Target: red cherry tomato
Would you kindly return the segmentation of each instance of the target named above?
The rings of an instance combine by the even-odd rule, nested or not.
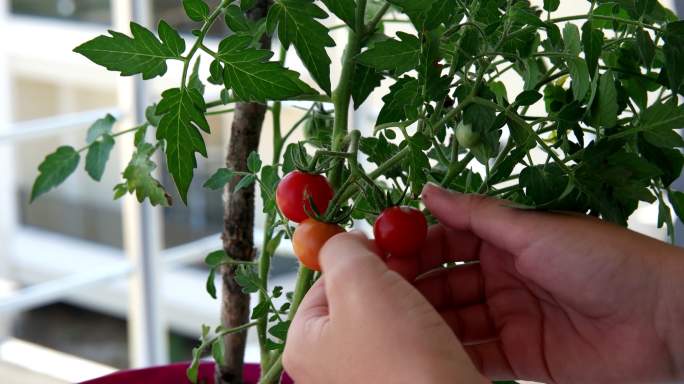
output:
[[[296,229],[293,235],[293,246],[295,254],[303,265],[310,269],[317,271],[321,270],[319,262],[319,251],[330,238],[345,231],[340,226],[333,224],[321,222],[311,218],[307,218]]]
[[[299,171],[293,171],[286,175],[279,183],[276,190],[276,202],[279,208],[288,219],[298,223],[302,222],[308,218],[307,211],[313,212],[309,199],[313,200],[315,206],[319,213],[324,213],[327,208],[330,201],[335,193],[326,178],[320,175],[306,173]]]
[[[378,217],[374,224],[374,232],[375,240],[380,249],[386,253],[391,257],[402,258],[406,257],[417,256],[427,237],[427,222],[421,211],[411,207],[401,206],[386,208]]]

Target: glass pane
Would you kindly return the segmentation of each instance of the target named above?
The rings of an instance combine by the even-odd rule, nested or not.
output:
[[[110,0],[56,0],[51,1],[41,0],[11,0],[10,5],[10,11],[15,14],[33,16],[55,18],[64,20],[88,22],[102,24],[111,24]]]

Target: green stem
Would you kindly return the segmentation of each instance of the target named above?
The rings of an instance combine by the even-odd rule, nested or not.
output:
[[[382,7],[376,14],[370,22],[365,26],[364,30],[364,34],[368,35],[372,34],[377,26],[382,20],[382,19],[386,13],[390,8],[391,4],[386,2]]]
[[[128,129],[110,135],[113,138],[132,132],[139,130],[142,126],[143,125],[136,127]],[[77,150],[79,153],[84,151],[90,148],[96,141],[93,142]]]
[[[183,58],[184,63],[182,75],[181,88],[184,89],[186,85],[186,80],[189,67],[191,61],[198,49],[202,46],[204,38],[215,21],[222,12],[224,7],[233,1],[231,0],[222,0],[218,7],[208,16],[206,20],[201,29],[196,41],[195,42],[188,53],[188,55]]]
[[[448,188],[449,184],[464,170],[465,170],[469,163],[474,159],[474,155],[470,152],[468,152],[465,157],[461,161],[457,162],[452,162],[444,178],[441,183],[441,185]]]
[[[337,88],[335,90],[332,97],[335,111],[335,119],[332,134],[332,143],[331,150],[340,152],[343,148],[344,137],[347,135],[352,82],[356,63],[355,58],[361,50],[361,40],[363,37],[365,10],[366,10],[366,0],[359,0],[356,11],[356,32],[350,30],[349,33],[348,43],[343,57],[342,70]],[[343,166],[343,162],[337,162],[330,172],[329,178],[333,187],[336,188],[340,186],[341,182]]]

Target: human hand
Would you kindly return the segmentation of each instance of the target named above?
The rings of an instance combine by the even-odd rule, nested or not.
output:
[[[418,272],[434,269],[446,262],[461,261],[480,261],[445,271],[415,283],[419,289],[450,325],[479,369],[490,379],[523,379],[554,383],[635,383],[672,382],[684,379],[684,252],[680,249],[599,220],[580,216],[523,211],[507,207],[505,202],[478,196],[451,193],[433,186],[427,186],[423,193],[424,203],[441,224],[431,227]]]
[[[324,273],[304,298],[290,327],[283,359],[285,368],[298,384],[317,384],[380,383],[403,384],[488,383],[477,371],[454,334],[445,321],[420,293],[398,274],[390,271],[377,254],[373,243],[360,233],[343,233],[329,240],[319,254]]]

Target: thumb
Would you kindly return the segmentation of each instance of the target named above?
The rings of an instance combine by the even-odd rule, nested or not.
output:
[[[326,295],[331,308],[331,315],[336,307],[354,305],[353,301],[361,298],[367,299],[378,292],[377,284],[381,277],[389,271],[387,267],[378,255],[373,242],[360,232],[350,232],[336,235],[327,242],[321,250],[319,256],[325,282]],[[357,294],[362,297],[355,299]]]

